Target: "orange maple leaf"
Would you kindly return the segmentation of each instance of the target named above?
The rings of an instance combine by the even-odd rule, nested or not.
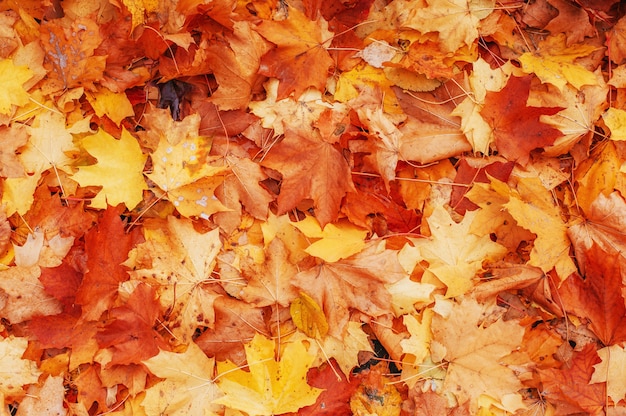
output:
[[[102,42],[98,24],[92,20],[84,18],[73,21],[68,18],[45,21],[42,25],[42,45],[46,51],[46,59],[44,63],[49,69],[45,89],[55,92],[60,90],[82,86],[94,90],[94,83],[102,78],[106,63],[106,56],[94,56],[94,51]]]
[[[87,320],[97,320],[103,312],[111,307],[118,291],[119,283],[130,279],[127,271],[121,264],[127,259],[128,253],[134,242],[134,234],[125,233],[123,224],[119,216],[123,208],[120,204],[117,208],[110,207],[105,211],[99,222],[98,227],[93,229],[85,235],[85,248],[87,256],[86,272],[76,295],[76,303],[83,306],[83,318]]]
[[[276,44],[277,48],[269,51],[261,58],[260,74],[277,78],[281,81],[278,90],[278,100],[285,98],[294,91],[297,98],[309,87],[313,87],[323,92],[328,75],[328,70],[334,63],[323,45],[332,38],[331,34],[327,29],[327,22],[321,17],[316,21],[311,21],[301,12],[294,8],[289,8],[286,19],[282,21],[263,21],[256,29],[261,35],[271,42]]]
[[[126,304],[110,309],[108,317],[113,320],[95,336],[100,348],[108,348],[112,353],[112,357],[106,367],[118,364],[126,365],[134,363],[138,364],[145,360],[158,354],[160,349],[165,349],[166,345],[162,337],[152,329],[159,315],[159,306],[154,288],[141,282],[130,295]]]
[[[348,163],[339,151],[331,144],[312,134],[287,129],[283,140],[272,148],[263,161],[263,165],[276,170],[284,175],[278,200],[278,214],[281,215],[293,209],[305,199],[313,199],[316,216],[322,227],[337,219],[342,199],[347,192],[355,190],[351,178],[351,173]]]
[[[361,252],[349,258],[333,263],[319,265],[299,273],[293,279],[293,284],[313,298],[322,308],[327,318],[330,327],[329,334],[342,339],[349,319],[350,309],[356,309],[371,316],[380,316],[392,312],[392,297],[384,284],[394,283],[406,276],[406,272],[399,263],[396,251],[384,249],[384,245],[372,244]]]
[[[552,368],[539,370],[543,387],[542,395],[557,405],[557,414],[567,414],[583,412],[596,416],[603,416],[606,403],[606,383],[600,383],[588,384],[594,371],[593,366],[601,361],[593,344],[587,344],[580,352],[576,353],[570,363],[561,369]]]
[[[585,279],[575,274],[566,279],[559,288],[559,292],[564,308],[581,318],[587,318],[590,322],[590,327],[602,342],[606,345],[616,344],[626,340],[626,308],[622,294],[622,278],[623,270],[618,256],[609,256],[595,243],[585,253],[586,260]]]

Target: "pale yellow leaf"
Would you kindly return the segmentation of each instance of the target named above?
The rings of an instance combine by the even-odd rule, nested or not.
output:
[[[292,225],[298,229],[306,236],[312,239],[318,239],[307,248],[306,252],[313,256],[320,258],[330,263],[334,262],[360,252],[365,246],[365,238],[367,235],[367,231],[346,222],[341,222],[336,224],[330,223],[325,226],[323,230],[315,217],[308,216],[301,221],[293,222]]]

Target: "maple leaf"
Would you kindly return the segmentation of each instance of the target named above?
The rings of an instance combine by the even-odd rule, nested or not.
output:
[[[132,20],[132,26],[131,31],[135,29],[138,26],[144,23],[145,15],[156,12],[159,8],[159,2],[156,0],[122,0],[122,2],[126,7],[131,14]]]
[[[1,59],[0,64],[0,114],[10,114],[14,106],[20,106],[28,104],[30,95],[23,89],[23,84],[33,76],[33,72],[25,66],[15,66],[11,59]]]
[[[142,362],[155,376],[164,379],[147,389],[141,405],[148,414],[166,414],[174,416],[209,416],[221,414],[222,406],[215,404],[215,399],[222,395],[214,381],[214,368],[215,360],[206,356],[196,344],[192,342],[182,354],[163,350],[157,355]]]
[[[162,136],[155,151],[151,155],[153,166],[153,171],[145,176],[155,183],[161,191],[155,188],[156,192],[169,200],[181,214],[188,217],[195,216],[206,218],[218,211],[227,210],[223,205],[214,195],[214,189],[223,182],[224,178],[221,174],[228,168],[212,166],[206,163],[210,146],[210,140],[204,137],[182,138],[167,136]]]
[[[555,402],[559,410],[563,407],[573,413],[582,411],[595,416],[604,415],[606,395],[606,384],[602,383],[589,384],[593,371],[593,366],[599,363],[600,359],[593,344],[586,344],[580,352],[576,353],[569,364],[561,369],[552,368],[539,370],[543,387],[542,395]]]
[[[30,137],[28,142],[21,152],[19,158],[29,173],[34,173],[38,176],[47,169],[53,169],[58,176],[57,170],[61,170],[69,174],[73,173],[71,166],[73,161],[72,154],[79,151],[73,140],[73,134],[81,134],[89,131],[89,118],[77,122],[69,128],[66,127],[66,119],[62,114],[54,112],[44,112],[37,116],[31,126],[27,127]]]
[[[31,385],[26,393],[26,397],[20,402],[18,411],[15,416],[34,415],[51,416],[67,414],[67,410],[63,404],[64,391],[63,376],[48,376],[41,386]]]
[[[583,281],[579,275],[574,274],[564,281],[559,289],[564,308],[578,316],[586,318],[590,321],[590,327],[602,342],[606,345],[616,344],[626,340],[626,307],[621,293],[622,281],[622,266],[618,257],[607,257],[605,252],[594,243],[586,252],[585,278]]]
[[[400,341],[400,345],[404,354],[412,354],[412,365],[420,364],[430,355],[430,342],[432,339],[431,325],[434,314],[433,309],[427,308],[422,311],[419,322],[415,315],[411,314],[404,315],[402,318],[410,337]],[[405,379],[410,376],[410,371],[404,371],[410,369],[410,365],[402,369],[402,378]],[[416,383],[418,378],[413,378],[414,382],[409,382],[409,387]]]
[[[342,198],[348,192],[354,189],[348,164],[340,152],[329,143],[314,135],[305,134],[304,132],[286,129],[284,140],[272,147],[263,160],[262,164],[278,171],[283,174],[283,179],[280,193],[278,197],[278,215],[282,215],[296,207],[304,199],[313,199],[316,217],[322,227],[337,219]]]
[[[617,141],[622,141],[626,140],[626,111],[617,108],[611,107],[606,110],[602,117],[605,123],[611,132],[610,139]]]
[[[159,315],[159,305],[155,298],[155,290],[147,284],[139,284],[130,295],[126,304],[109,309],[109,318],[113,320],[95,336],[100,348],[110,348],[112,355],[111,360],[107,362],[107,367],[120,364],[125,365],[140,362],[158,354],[160,349],[165,348],[165,343],[159,334],[152,329]]]
[[[401,395],[396,387],[385,374],[390,372],[386,363],[381,363],[372,367],[365,373],[357,390],[350,399],[350,407],[353,415],[362,415],[375,414],[381,416],[400,416],[402,399]]]
[[[540,267],[545,273],[554,267],[562,280],[575,271],[575,266],[569,256],[570,243],[566,234],[566,227],[560,215],[558,208],[552,204],[550,192],[543,186],[540,180],[528,178],[519,184],[520,197],[512,196],[504,206],[519,225],[536,234],[537,238],[534,243],[530,256],[529,265]]]
[[[567,231],[569,237],[574,248],[580,272],[585,276],[588,261],[587,257],[588,251],[594,244],[605,253],[608,258],[617,259],[623,266],[626,261],[624,242],[622,236],[622,231],[626,226],[623,213],[626,212],[626,202],[619,192],[615,191],[606,196],[601,193],[591,205],[586,220],[572,224]]]
[[[461,117],[461,128],[471,144],[474,151],[488,154],[491,144],[494,143],[494,135],[492,129],[483,118],[480,112],[484,103],[485,98],[488,91],[499,91],[504,87],[512,70],[510,63],[506,63],[500,67],[493,69],[484,59],[480,58],[473,64],[473,71],[469,77],[469,83],[474,93],[474,97],[466,97],[450,114]]]
[[[321,345],[320,350],[317,355],[316,365],[327,361],[329,356],[335,359],[344,375],[350,375],[352,370],[356,367],[360,365],[359,356],[360,352],[367,352],[374,353],[367,333],[364,332],[363,325],[359,322],[349,321],[343,337],[327,336],[322,340],[315,341],[315,345]]]
[[[119,216],[122,206],[115,208],[109,207],[103,214],[97,226],[85,234],[85,249],[87,256],[86,266],[87,270],[76,295],[76,303],[83,306],[83,319],[88,320],[97,320],[103,312],[111,307],[118,291],[118,287],[120,283],[129,279],[127,269],[121,265],[127,259],[129,251],[134,243],[134,236],[124,232],[124,226]]]
[[[444,390],[455,395],[460,404],[470,400],[470,407],[475,407],[477,398],[483,393],[499,400],[509,394],[516,394],[523,386],[513,371],[501,363],[502,359],[521,345],[524,329],[515,321],[498,320],[488,325],[483,322],[485,308],[472,299],[464,299],[460,304],[453,308],[447,316],[435,314],[432,319],[433,340],[445,347],[444,359],[449,363],[443,386]]]
[[[219,295],[202,284],[211,282],[211,273],[215,265],[215,258],[222,246],[219,237],[219,229],[203,233],[196,231],[189,219],[177,219],[171,216],[164,222],[157,222],[152,229],[144,229],[146,241],[138,245],[125,264],[134,269],[129,273],[133,280],[143,281],[155,287],[163,312],[167,314],[167,321],[174,336],[184,342],[190,342],[194,333],[199,326],[212,326],[214,322],[213,302]]]
[[[544,107],[528,107],[527,104],[532,78],[531,76],[519,77],[511,76],[503,89],[498,92],[488,92],[485,98],[485,104],[480,113],[485,120],[493,129],[497,149],[500,154],[512,161],[517,161],[523,165],[529,162],[529,155],[532,150],[552,145],[556,139],[563,135],[560,131],[544,124],[539,121],[540,116],[555,114],[563,109],[559,107],[548,108]]]
[[[576,4],[570,3],[564,0],[548,0],[548,2],[559,11],[557,16],[551,20],[544,28],[551,33],[565,33],[568,46],[574,44],[584,41],[586,37],[592,37],[596,34],[596,30],[590,21],[590,16],[585,9]]]
[[[548,37],[539,44],[536,51],[532,52],[528,52],[519,57],[519,60],[522,65],[522,70],[528,74],[533,73],[544,83],[548,82],[556,86],[562,91],[565,86],[568,82],[578,90],[584,85],[593,85],[597,83],[596,76],[590,71],[580,65],[574,63],[575,59],[586,56],[595,51],[597,47],[587,44],[579,44],[566,46],[565,34],[561,33],[557,35]]]
[[[63,312],[57,315],[41,316],[35,317],[29,321],[28,326],[29,333],[33,334],[43,348],[68,348],[72,350],[68,365],[69,369],[73,370],[82,364],[92,363],[95,355],[99,349],[95,336],[98,330],[97,322],[93,321],[79,322],[80,316],[80,311],[70,309],[71,313]]]
[[[439,38],[443,49],[447,52],[453,52],[465,45],[472,45],[478,37],[478,28],[481,20],[486,18],[494,10],[495,2],[491,0],[429,0],[426,7],[412,7],[400,23],[400,27],[410,27],[423,33],[434,32],[439,32]]]
[[[336,365],[332,360],[316,368],[311,368],[307,373],[307,383],[313,387],[323,389],[315,404],[305,407],[299,409],[298,414],[303,416],[310,415],[320,415],[351,416],[352,414],[349,406],[350,398],[357,388],[360,381],[358,378],[352,377],[348,380],[345,375],[341,374],[338,380],[335,368]]]
[[[80,18],[73,20],[67,17],[44,22],[41,26],[41,43],[46,52],[44,65],[49,68],[44,90],[53,92],[76,87],[83,86],[89,89],[94,89],[94,83],[100,80],[106,65],[106,56],[94,56],[95,51],[102,41],[98,24],[93,20],[86,18]]]
[[[309,254],[330,263],[346,258],[361,251],[365,246],[366,231],[354,226],[350,223],[342,222],[335,224],[327,224],[322,229],[319,222],[315,218],[307,215],[303,220],[291,223],[294,227],[301,231],[304,235],[310,239],[320,239],[313,242],[304,250]]]
[[[468,291],[473,285],[473,280],[477,272],[482,269],[482,261],[496,260],[505,254],[506,250],[503,246],[490,240],[489,235],[477,235],[469,230],[478,212],[467,212],[460,223],[456,224],[442,206],[436,206],[427,220],[431,234],[430,239],[415,239],[414,242],[419,258],[429,262],[427,270],[447,286],[446,297],[455,297]]]
[[[215,300],[213,307],[215,311],[215,322],[214,327],[220,330],[206,331],[195,339],[195,343],[209,356],[213,356],[219,361],[229,360],[238,364],[245,364],[245,357],[244,342],[250,341],[256,333],[269,334],[267,327],[265,308],[255,308],[245,302],[226,296],[221,296]]]
[[[339,338],[343,336],[349,317],[350,307],[359,310],[371,316],[380,316],[392,312],[391,295],[384,285],[394,283],[404,278],[407,274],[398,261],[397,251],[385,249],[384,244],[376,243],[370,243],[365,249],[349,258],[332,263],[325,263],[301,272],[294,276],[292,281],[294,285],[312,297],[322,308],[328,320],[329,326],[329,334]]]
[[[372,163],[383,178],[388,192],[390,189],[390,181],[395,180],[396,176],[396,168],[399,159],[405,158],[400,151],[403,135],[390,119],[385,115],[380,107],[376,108],[362,107],[356,110],[361,121],[368,130],[371,135],[367,140],[356,140],[350,142],[350,150],[353,152],[362,152],[371,153],[366,158],[373,158]]]
[[[226,46],[217,42],[211,42],[206,50],[205,56],[211,63],[211,68],[219,85],[218,89],[211,96],[211,101],[221,110],[232,110],[246,107],[249,103],[256,80],[262,56],[271,49],[269,45],[258,33],[253,31],[250,22],[234,21],[233,26],[233,32],[225,35]]]
[[[286,20],[274,21],[264,20],[254,29],[272,43],[276,44],[277,48],[266,53],[261,59],[259,74],[277,78],[281,81],[278,88],[278,99],[282,99],[288,96],[293,92],[298,97],[309,87],[322,91],[325,86],[329,69],[334,63],[323,45],[333,37],[327,28],[327,22],[320,16],[317,21],[311,21],[301,11],[289,7]]]
[[[278,99],[278,94],[279,82],[275,79],[270,79],[264,85],[266,92],[265,100],[261,101],[254,101],[249,104],[249,108],[253,114],[261,118],[263,127],[273,129],[275,134],[279,135],[284,133],[286,128],[295,130],[302,129],[308,132],[312,127],[320,118],[323,112],[333,108],[340,112],[347,112],[347,107],[341,105],[336,103],[332,106],[324,100],[321,91],[312,88],[306,89],[300,96]]]
[[[238,291],[238,297],[255,306],[262,307],[277,304],[283,306],[289,305],[297,296],[297,292],[291,285],[291,279],[298,271],[297,267],[288,261],[287,257],[288,253],[284,243],[279,239],[273,239],[265,251],[266,256],[264,261],[261,265],[255,262],[243,262],[242,267],[244,276],[248,276],[249,280],[245,286]]]
[[[403,140],[400,147],[400,152],[406,160],[415,161],[424,165],[458,155],[473,149],[461,130],[458,117],[452,115],[451,112],[454,108],[453,100],[449,100],[438,95],[423,93],[410,93],[404,92],[397,87],[393,88],[402,109],[409,118],[398,128],[403,135]]]
[[[302,342],[295,342],[286,345],[280,356],[280,360],[275,360],[275,341],[256,334],[252,341],[245,346],[249,372],[242,370],[230,362],[217,362],[218,370],[217,383],[220,389],[225,395],[212,402],[222,404],[232,409],[241,410],[253,415],[270,415],[297,411],[302,407],[312,405],[322,391],[308,385],[306,381],[306,373],[315,357],[309,353]]]
[[[269,203],[275,199],[274,195],[265,188],[261,183],[269,178],[259,164],[251,160],[245,148],[247,143],[234,144],[231,139],[226,142],[218,141],[213,143],[213,154],[225,154],[224,161],[230,169],[224,176],[224,182],[216,189],[215,194],[231,211],[224,211],[214,214],[214,220],[223,229],[232,231],[241,224],[243,211],[258,219],[264,220],[268,218],[269,208]]]
[[[28,343],[27,338],[17,337],[11,335],[0,340],[0,364],[2,369],[0,371],[0,398],[4,404],[4,396],[15,396],[24,394],[23,387],[28,384],[32,384],[37,383],[39,376],[42,372],[34,361],[22,358],[26,350]]]
[[[594,372],[588,384],[606,383],[607,395],[612,399],[615,404],[626,397],[626,386],[622,381],[625,377],[624,372],[626,368],[626,350],[618,345],[612,345],[596,351],[601,360],[600,363],[594,365]]]
[[[387,77],[383,69],[374,67],[370,65],[361,64],[356,66],[349,71],[342,72],[338,80],[334,96],[336,101],[348,103],[350,100],[357,99],[363,90],[367,88],[375,89],[379,90],[384,95],[382,105],[383,109],[389,113],[397,113],[398,103],[392,88],[394,84]]]
[[[57,235],[64,237],[71,236],[78,238],[82,237],[86,231],[88,231],[96,221],[98,217],[95,213],[85,211],[82,202],[70,205],[63,203],[58,193],[51,194],[45,185],[36,189],[34,196],[34,202],[31,208],[24,216],[25,224],[37,224],[38,229],[44,233],[46,238],[50,239]]]
[[[622,160],[615,141],[611,140],[607,140],[592,151],[588,159],[583,161],[575,173],[575,177],[578,188],[576,191],[576,196],[577,204],[584,213],[590,213],[593,202],[602,195],[607,196],[615,189],[619,189],[619,176],[614,173],[621,171]]]
[[[553,145],[546,147],[544,154],[548,156],[558,156],[568,152],[579,142],[593,134],[595,121],[600,117],[607,105],[606,99],[608,90],[603,78],[596,73],[597,85],[588,85],[581,87],[579,91],[567,84],[559,95],[550,90],[540,96],[543,102],[553,106],[565,107],[565,109],[552,116],[541,116],[541,122],[556,128],[562,132],[563,136],[556,139]]]
[[[114,92],[106,88],[101,88],[99,91],[85,94],[87,99],[94,109],[95,112],[98,117],[105,115],[111,119],[118,127],[126,117],[130,117],[134,115],[134,111],[131,103],[126,94]]]
[[[86,151],[96,158],[97,162],[95,165],[78,167],[78,171],[71,177],[82,186],[101,186],[102,188],[92,200],[90,205],[94,208],[104,209],[109,205],[115,206],[123,202],[129,210],[134,209],[143,199],[143,190],[148,189],[143,176],[143,169],[147,156],[143,154],[139,145],[136,140],[127,130],[123,129],[119,140],[114,138],[103,130],[99,130],[95,135],[88,136],[82,140],[82,145]]]

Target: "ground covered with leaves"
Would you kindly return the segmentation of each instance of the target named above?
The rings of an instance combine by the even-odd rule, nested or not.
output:
[[[626,200],[626,8],[617,0],[361,0],[212,0],[6,0],[0,3],[0,396],[3,415],[381,415],[626,415]]]

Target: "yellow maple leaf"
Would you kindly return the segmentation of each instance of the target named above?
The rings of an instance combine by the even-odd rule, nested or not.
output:
[[[342,222],[335,224],[329,223],[322,229],[318,221],[314,217],[308,216],[303,220],[291,224],[298,229],[307,237],[318,240],[312,243],[305,251],[311,255],[322,259],[330,263],[334,262],[360,252],[365,246],[365,238],[367,235],[367,231],[346,222]]]
[[[216,404],[222,404],[230,408],[243,411],[251,415],[270,415],[295,412],[302,407],[308,406],[313,404],[322,390],[308,385],[306,381],[306,374],[316,356],[309,353],[301,341],[287,344],[280,355],[280,361],[275,359],[275,341],[268,339],[257,333],[249,344],[245,344],[246,357],[249,371],[245,371],[229,361],[217,363],[218,370],[217,383],[220,389],[225,395],[212,402]]]
[[[125,93],[116,93],[106,88],[102,88],[96,92],[86,93],[87,99],[93,108],[97,116],[101,117],[104,115],[108,116],[118,127],[123,119],[134,115],[133,107]]]
[[[427,7],[412,7],[405,14],[407,19],[401,22],[402,27],[409,27],[424,33],[439,32],[439,40],[445,52],[453,52],[465,45],[471,46],[478,37],[478,29],[480,21],[490,15],[494,9],[495,1],[491,0],[430,0]]]
[[[471,230],[472,223],[477,214],[477,210],[468,212],[460,223],[454,222],[444,207],[437,205],[427,220],[432,236],[428,239],[413,240],[420,257],[429,263],[427,270],[436,276],[436,278],[447,286],[446,297],[455,297],[468,291],[473,285],[473,279],[476,273],[482,269],[482,262],[488,260],[496,260],[507,252],[506,248],[492,241],[488,234],[474,234]]]
[[[411,336],[409,338],[401,340],[400,343],[404,354],[411,354],[414,358],[413,364],[419,364],[423,362],[425,358],[429,355],[430,351],[429,345],[432,338],[431,329],[431,323],[434,313],[431,308],[425,308],[421,314],[419,321],[414,314],[408,314],[403,316],[403,322]]]
[[[26,214],[34,202],[34,193],[39,180],[39,176],[35,175],[19,178],[6,178],[2,184],[2,204],[6,204],[6,212],[9,216],[16,212],[22,215]]]
[[[594,366],[594,372],[588,384],[607,382],[607,395],[616,403],[626,398],[626,383],[623,382],[626,378],[626,349],[616,345],[612,345],[599,349],[597,352],[602,361]]]
[[[216,212],[229,210],[214,196],[215,189],[223,182],[224,178],[221,174],[226,171],[226,167],[211,166],[207,162],[207,158],[210,147],[210,140],[204,137],[188,137],[175,143],[170,142],[167,137],[162,136],[157,148],[151,155],[154,170],[146,176],[155,183],[162,192],[153,188],[159,196],[167,198],[183,216],[189,217],[194,216],[205,218]]]
[[[63,114],[55,112],[44,112],[36,117],[32,125],[27,128],[31,138],[22,150],[19,158],[29,173],[41,173],[48,169],[61,170],[69,174],[73,173],[71,166],[73,161],[71,154],[79,151],[74,142],[73,134],[85,133],[89,131],[89,118],[85,118],[68,128],[66,124],[66,119]]]
[[[403,279],[391,284],[385,285],[392,298],[392,304],[394,315],[398,317],[407,314],[405,313],[415,312],[415,303],[430,303],[432,300],[432,294],[436,287],[435,285],[422,282],[416,282],[410,279],[410,276],[405,276]]]
[[[616,141],[626,141],[626,111],[614,107],[610,107],[602,116],[605,123],[609,128],[611,132],[610,139]]]
[[[401,348],[404,355],[402,361],[402,379],[411,389],[423,375],[421,372],[423,363],[430,355],[430,345],[432,338],[431,325],[434,314],[432,308],[426,308],[419,314],[408,314],[403,316],[403,322],[410,336],[400,341]]]
[[[589,55],[598,48],[588,44],[577,44],[566,47],[566,36],[563,32],[553,36],[551,36],[540,42],[535,52],[527,52],[520,56],[519,60],[522,65],[522,70],[527,74],[533,73],[544,83],[551,83],[561,90],[568,82],[578,90],[584,85],[597,85],[596,75],[582,66],[575,63],[575,59]]]
[[[537,235],[530,254],[529,265],[539,267],[546,273],[554,268],[561,279],[565,279],[577,269],[570,256],[570,241],[567,235],[567,227],[560,215],[559,207],[553,204],[551,192],[544,187],[540,179],[533,177],[520,179],[517,185],[517,192],[513,190],[506,184],[492,178],[492,186],[501,196],[509,196],[509,201],[502,206],[507,210],[520,226]]]
[[[148,189],[143,176],[143,169],[147,156],[143,154],[137,140],[124,128],[118,141],[102,129],[95,134],[82,139],[82,146],[98,161],[95,165],[79,167],[77,172],[71,177],[82,186],[101,186],[102,188],[99,192],[91,201],[91,206],[95,208],[104,209],[109,205],[115,206],[123,202],[129,210],[134,209],[143,198],[143,190]]]
[[[39,376],[41,372],[38,368],[36,362],[22,358],[26,350],[28,343],[28,339],[11,336],[0,340],[0,401],[2,396],[23,394],[23,387],[28,384],[37,383]],[[4,407],[4,400],[2,400],[3,405]]]
[[[29,94],[23,88],[23,84],[29,80],[33,76],[33,72],[25,66],[15,66],[11,59],[2,59],[0,62],[0,114],[10,114],[14,105],[19,106],[23,105],[29,102]]]
[[[146,390],[144,399],[141,403],[147,414],[152,415],[189,416],[210,416],[222,414],[222,407],[212,401],[222,395],[213,380],[215,359],[207,357],[204,353],[196,344],[191,342],[184,353],[162,351],[157,355],[143,362],[153,375],[164,380],[157,383]]]

